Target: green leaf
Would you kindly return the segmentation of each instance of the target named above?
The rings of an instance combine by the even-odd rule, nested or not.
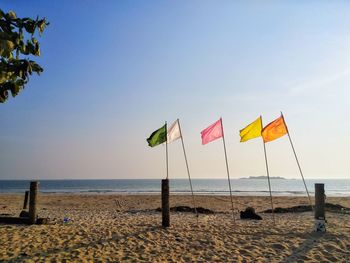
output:
[[[8,91],[6,90],[2,90],[4,91],[0,91],[0,103],[2,103],[6,102],[6,101],[8,98]]]
[[[34,72],[38,74],[43,73],[43,68],[34,61],[30,60],[29,59],[28,55],[40,56],[41,53],[39,41],[35,38],[35,33],[41,34],[49,23],[44,18],[40,20],[37,16],[35,20],[30,18],[17,18],[16,12],[10,11],[7,14],[0,9],[0,102],[2,103],[7,100],[9,92],[14,96],[18,95],[25,85],[29,80],[29,76]]]
[[[35,43],[35,50],[34,55],[36,56],[40,56],[40,48],[39,43]]]
[[[16,83],[13,83],[13,84],[10,89],[12,97],[13,97],[17,96],[22,88],[21,87],[21,86]]]
[[[15,12],[11,10],[11,11],[8,12],[8,16],[12,19],[16,19],[17,17]]]
[[[28,33],[33,34],[35,31],[36,25],[34,21],[30,19],[29,21],[24,24],[24,27]]]

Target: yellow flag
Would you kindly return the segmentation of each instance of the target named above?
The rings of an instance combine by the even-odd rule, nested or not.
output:
[[[240,131],[241,142],[244,142],[257,137],[260,137],[262,132],[262,122],[261,115],[260,117],[241,130]]]

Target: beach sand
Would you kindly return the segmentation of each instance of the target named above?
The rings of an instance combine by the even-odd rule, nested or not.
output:
[[[48,217],[52,220],[50,225],[12,225],[0,224],[0,262],[11,262],[184,262],[350,262],[350,214],[327,213],[327,233],[313,233],[314,218],[312,212],[276,214],[276,225],[274,225],[271,214],[259,213],[264,219],[260,221],[240,220],[237,213],[235,224],[230,211],[229,196],[196,196],[197,205],[222,213],[210,215],[200,215],[197,221],[193,213],[171,213],[171,227],[164,230],[161,226],[161,213],[153,211],[160,206],[160,195],[154,195],[54,194],[40,194],[39,198],[38,211],[40,217]],[[0,194],[0,213],[7,213],[17,216],[23,204],[23,195],[11,194]],[[237,209],[242,210],[248,206],[254,207],[258,213],[269,208],[269,197],[235,197],[234,202]],[[289,207],[302,204],[309,204],[306,197],[274,197],[274,207]],[[171,195],[171,206],[184,205],[192,206],[191,196]],[[350,207],[350,198],[327,198],[327,202]],[[67,224],[63,222],[64,217],[71,219]]]

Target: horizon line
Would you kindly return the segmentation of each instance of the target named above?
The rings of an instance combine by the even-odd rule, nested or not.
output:
[[[53,178],[47,179],[20,179],[16,178],[14,179],[0,179],[0,181],[54,181],[58,181],[69,180],[73,181],[82,180],[162,180],[167,178],[61,178],[57,179]],[[350,180],[350,178],[328,178],[330,177],[324,178],[318,178],[314,177],[312,178],[307,178],[304,180]],[[282,176],[273,176],[269,178],[274,178],[274,180],[278,179],[283,180],[303,180],[300,178],[286,178]],[[191,178],[191,180],[226,180],[228,179],[223,177],[221,178]],[[238,180],[243,179],[241,180],[251,179],[262,180],[266,178],[257,178],[241,177],[239,178],[231,178],[231,180]],[[188,180],[188,177],[182,177],[180,178],[169,178],[169,180]],[[283,177],[281,178],[275,178],[277,177]]]

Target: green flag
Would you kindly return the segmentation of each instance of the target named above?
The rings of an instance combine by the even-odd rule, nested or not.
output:
[[[167,138],[167,126],[166,124],[160,128],[152,133],[148,139],[147,140],[148,143],[150,147],[153,147],[163,143],[166,142]]]

